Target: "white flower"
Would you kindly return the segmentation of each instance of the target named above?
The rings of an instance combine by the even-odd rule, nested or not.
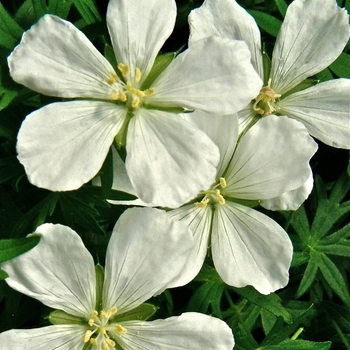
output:
[[[41,241],[34,249],[0,266],[10,275],[6,280],[11,287],[56,309],[49,318],[54,325],[36,329],[6,331],[0,335],[0,344],[7,344],[12,350],[44,350],[53,349],[68,350],[91,349],[96,350],[129,349],[200,349],[231,350],[234,344],[232,333],[229,327],[221,320],[197,313],[185,313],[180,316],[162,320],[144,321],[156,311],[150,304],[143,304],[147,299],[163,291],[180,273],[187,261],[189,251],[193,244],[189,230],[184,224],[170,220],[164,212],[150,208],[136,208],[128,210],[122,215],[114,228],[107,250],[105,273],[100,265],[94,266],[93,258],[84,246],[78,234],[66,226],[49,224],[44,224],[37,229],[36,234],[41,234]]]
[[[331,146],[341,148],[350,149],[350,114],[349,103],[350,79],[340,79],[324,82],[297,92],[290,93],[293,88],[302,89],[299,85],[307,78],[316,74],[330,65],[340,54],[349,40],[350,33],[349,26],[349,17],[345,9],[340,9],[335,0],[316,1],[312,0],[296,0],[292,2],[288,9],[276,41],[272,56],[271,71],[264,70],[259,30],[253,18],[233,0],[206,0],[200,8],[191,12],[189,19],[191,30],[190,45],[203,38],[214,35],[225,38],[244,40],[248,45],[252,54],[252,63],[266,85],[251,103],[239,113],[240,130],[246,129],[256,118],[275,113],[293,118],[303,123],[312,136]]]
[[[205,135],[183,120],[174,110],[201,110],[223,114],[231,113],[244,107],[260,90],[261,80],[250,63],[250,53],[244,43],[214,37],[201,40],[176,58],[160,73],[152,70],[157,54],[174,27],[176,12],[175,0],[110,0],[107,13],[107,23],[118,66],[114,67],[101,55],[84,34],[70,23],[54,16],[47,15],[23,35],[21,42],[15,49],[8,59],[11,75],[14,80],[37,92],[47,95],[78,100],[50,104],[30,114],[23,123],[19,132],[17,148],[19,160],[25,167],[29,180],[37,186],[55,191],[74,190],[90,180],[98,173],[113,142],[119,146],[126,146],[126,169],[137,195],[146,202],[159,202],[164,206],[175,207],[187,201],[205,185],[209,185],[215,175],[215,169],[219,156],[216,148]]]
[[[287,117],[268,116],[257,123],[238,141],[238,120],[232,116],[216,117],[199,115],[197,111],[188,117],[208,134],[219,147],[221,156],[215,183],[208,189],[201,192],[196,199],[180,208],[169,211],[170,217],[188,224],[194,235],[196,247],[192,252],[189,274],[195,269],[199,272],[210,246],[214,266],[225,283],[237,287],[252,285],[262,294],[267,294],[285,286],[288,281],[288,271],[292,257],[292,244],[287,233],[271,218],[252,208],[262,201],[277,197],[283,193],[297,189],[308,179],[310,170],[309,161],[318,148],[302,124]],[[186,278],[186,269],[179,279]]]

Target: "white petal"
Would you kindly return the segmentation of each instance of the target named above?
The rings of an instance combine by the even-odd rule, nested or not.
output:
[[[85,97],[109,99],[112,89],[108,82],[109,76],[114,70],[107,60],[102,56],[82,32],[70,23],[55,16],[45,15],[29,31],[25,32],[20,43],[8,59],[11,77],[17,82],[35,91],[46,95],[71,98],[78,97]]]
[[[202,267],[204,261],[207,254],[211,229],[212,215],[212,209],[210,205],[204,208],[197,208],[194,204],[190,204],[167,212],[170,218],[180,221],[190,227],[194,238],[195,245],[189,254],[187,263],[184,269],[178,279],[174,281],[172,286],[179,285],[184,285],[190,282],[199,272]]]
[[[108,5],[107,18],[107,23],[116,57],[118,63],[128,64],[131,69],[131,76],[133,79],[135,67],[139,67],[145,78],[152,67],[154,60],[165,41],[171,33],[175,25],[176,11],[176,3],[172,0],[140,0],[136,1],[124,0],[111,0]]]
[[[270,210],[297,210],[300,206],[309,196],[312,190],[314,182],[311,167],[310,170],[310,175],[308,179],[305,184],[298,188],[294,190],[284,193],[278,197],[270,199],[263,200],[259,203],[263,207]]]
[[[9,276],[6,281],[12,288],[20,292],[36,299],[48,306],[55,309],[59,309],[75,316],[88,317],[95,308],[96,299],[94,262],[92,257],[85,247],[79,235],[69,227],[61,225],[45,224],[38,227],[35,233],[41,235],[41,239],[38,245],[31,250],[16,258],[1,264],[1,268],[7,272]]]
[[[258,121],[242,138],[237,147],[236,151],[227,171],[225,177],[228,186],[221,192],[225,196],[249,200],[268,199],[276,197],[287,191],[293,190],[303,185],[309,177],[309,163],[310,159],[317,150],[317,145],[309,135],[306,129],[301,123],[289,118],[270,115]]]
[[[288,270],[292,259],[293,247],[288,235],[275,221],[253,209],[241,205],[226,201],[226,204],[218,207],[214,214],[212,237],[212,252],[214,265],[220,276],[227,284],[237,287],[242,287],[251,285],[262,294],[268,294],[285,286],[288,282]]]
[[[121,127],[125,113],[124,108],[111,103],[94,101],[73,101],[62,103],[54,103],[46,106],[28,115],[20,128],[17,145],[18,158],[25,168],[30,182],[37,186],[55,191],[63,191],[77,189],[92,178],[100,169],[116,134]]]
[[[216,166],[219,160],[219,153],[216,145],[201,131],[178,115],[155,110],[140,109],[136,115],[131,119],[128,130],[126,148],[127,152],[126,167],[130,180],[140,199],[147,203],[152,203],[162,207],[176,208],[193,198],[202,190],[210,187],[216,176]]]
[[[115,226],[107,249],[103,303],[104,310],[116,306],[121,313],[132,309],[167,288],[169,283],[179,275],[185,266],[190,251],[193,247],[193,240],[192,233],[185,224],[171,220],[164,211],[151,208],[132,208],[123,213]]]
[[[223,173],[232,157],[233,154],[236,147],[238,135],[238,122],[237,115],[216,116],[211,114],[200,111],[195,111],[192,113],[188,113],[184,114],[184,117],[195,126],[206,133],[214,143],[218,146],[220,154],[220,161],[217,167],[217,181]]]
[[[263,79],[262,58],[260,32],[258,27],[252,16],[234,0],[206,0],[201,7],[192,11],[189,16],[190,36],[189,45],[196,41],[209,36],[217,36],[225,38],[245,41],[252,55],[252,63],[255,69]]]
[[[234,343],[234,339],[231,330],[226,323],[216,318],[198,313],[190,312],[178,316],[172,317],[162,320],[158,320],[147,322],[132,321],[123,323],[123,327],[127,328],[127,334],[120,336],[116,335],[119,343],[124,349],[171,350],[196,350],[200,349],[217,350],[232,350]]]
[[[112,147],[113,163],[113,180],[112,189],[125,192],[133,195],[137,196],[136,192],[132,185],[126,170],[125,164],[114,147]],[[153,206],[152,204],[148,204],[138,198],[133,200],[108,200],[109,203],[116,205],[122,205],[143,206]],[[93,186],[101,186],[101,182],[99,177],[93,178]]]
[[[350,83],[350,79],[336,79],[319,84],[312,87],[290,95],[278,102],[278,106],[283,114],[301,121],[306,127],[311,135],[325,143],[333,147],[350,149],[350,111],[349,107]]]
[[[183,53],[176,57],[173,61],[161,74],[154,83],[155,94],[146,100],[157,106],[175,106],[190,109],[197,109],[222,115],[233,114],[247,105],[251,100],[257,96],[262,85],[262,81],[250,63],[250,53],[245,43],[241,41],[236,41],[215,37],[208,37],[195,42]]]
[[[79,325],[56,325],[54,326],[49,326],[41,328],[21,330],[14,329],[0,334],[0,344],[7,344],[11,350],[46,350],[50,349],[59,350],[82,350],[84,346],[83,340],[86,329]]]
[[[289,6],[275,45],[272,57],[272,64],[270,77],[272,81],[271,86],[277,93],[283,94],[307,78],[319,72],[330,65],[341,53],[348,41],[350,35],[349,22],[349,17],[345,9],[340,9],[334,0],[327,0],[323,1],[321,7],[319,1],[301,0],[295,0]]]

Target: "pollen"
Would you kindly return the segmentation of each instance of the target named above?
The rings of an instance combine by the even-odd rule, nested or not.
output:
[[[208,198],[206,198],[200,202],[198,202],[194,203],[196,207],[201,208],[205,208],[208,204],[210,201],[210,199]]]
[[[92,335],[94,332],[90,330],[87,330],[84,335],[84,343],[87,343],[90,339]]]
[[[132,103],[131,102],[131,107],[135,109],[135,108],[139,107],[140,103],[140,99],[136,96],[133,96]]]
[[[121,334],[122,335],[127,333],[127,329],[119,324],[116,324],[115,327],[115,331],[117,334]]]
[[[225,204],[225,200],[223,196],[221,194],[219,189],[216,189],[215,194],[218,199],[218,200],[221,205]]]
[[[219,181],[220,181],[220,186],[223,188],[225,188],[227,185],[225,178],[221,177]]]
[[[121,73],[124,78],[130,75],[130,68],[129,66],[122,63],[119,63],[118,65],[118,69]]]
[[[141,75],[141,70],[137,67],[136,66],[135,73],[135,82],[138,83],[140,82],[142,74]]]
[[[120,80],[116,73],[114,72],[110,72],[109,75],[109,77],[107,81],[109,85],[113,85],[111,84],[116,83],[120,81]]]
[[[118,92],[114,90],[113,89],[110,95],[111,100],[116,101],[120,99],[120,97],[119,92]]]

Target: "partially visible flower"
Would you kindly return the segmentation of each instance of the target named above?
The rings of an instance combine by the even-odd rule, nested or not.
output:
[[[25,168],[30,181],[37,186],[56,191],[75,190],[94,177],[101,167],[113,142],[118,147],[126,147],[126,167],[128,175],[139,197],[146,202],[159,202],[164,206],[175,207],[187,201],[204,186],[209,185],[215,175],[215,167],[219,159],[218,151],[206,135],[184,121],[177,113],[186,110],[201,110],[223,114],[231,113],[245,106],[258,92],[262,83],[250,62],[250,53],[245,43],[214,37],[200,40],[174,59],[161,73],[154,63],[159,51],[174,27],[176,12],[175,0],[110,0],[107,12],[107,24],[117,62],[115,68],[101,55],[84,34],[70,23],[55,16],[47,15],[23,35],[21,42],[15,49],[8,59],[11,75],[14,80],[37,92],[47,95],[78,100],[50,104],[30,114],[23,123],[19,132],[17,145],[18,157]]]
[[[258,118],[273,114],[284,115],[296,119],[304,124],[312,136],[331,146],[341,148],[350,149],[350,114],[349,103],[350,79],[340,79],[328,81],[312,86],[305,79],[316,74],[330,65],[341,53],[348,41],[350,35],[349,24],[349,17],[345,9],[340,9],[335,0],[316,1],[312,0],[295,0],[289,6],[276,41],[272,56],[271,71],[263,62],[259,29],[251,16],[233,0],[205,0],[204,4],[198,9],[192,11],[189,17],[191,31],[190,46],[203,38],[214,35],[224,38],[243,40],[247,43],[252,54],[252,63],[262,79],[265,81],[265,85],[257,96],[248,106],[238,113],[241,131],[252,125]]]
[[[293,247],[288,235],[274,220],[252,208],[262,202],[298,188],[307,180],[310,174],[309,160],[317,150],[317,145],[309,135],[303,124],[286,117],[268,116],[257,123],[238,141],[238,121],[232,116],[216,117],[201,115],[197,112],[187,117],[208,134],[220,149],[221,159],[217,169],[216,181],[211,187],[200,192],[196,199],[181,207],[168,212],[170,217],[188,224],[194,235],[196,246],[192,253],[189,273],[193,274],[193,268],[199,271],[210,247],[214,266],[225,283],[237,287],[252,285],[262,294],[267,294],[283,287],[288,283],[288,271],[291,263]],[[179,279],[187,277],[186,269]]]
[[[35,234],[41,234],[41,241],[34,249],[10,261],[1,264],[1,268],[5,270],[9,276],[6,280],[11,287],[42,302],[49,307],[57,309],[50,314],[49,319],[54,325],[35,329],[6,331],[0,335],[0,344],[7,344],[12,350],[46,350],[50,349],[71,350],[91,349],[96,350],[129,349],[174,349],[174,344],[180,349],[200,349],[231,350],[235,343],[230,328],[221,320],[198,313],[185,313],[177,317],[171,317],[164,320],[146,321],[155,311],[156,307],[143,303],[152,296],[161,292],[180,274],[187,261],[189,251],[193,244],[189,230],[183,223],[173,221],[162,211],[150,208],[135,208],[128,210],[122,215],[114,228],[107,250],[105,274],[101,265],[94,266],[93,258],[84,246],[78,234],[66,226],[49,224],[40,225]]]

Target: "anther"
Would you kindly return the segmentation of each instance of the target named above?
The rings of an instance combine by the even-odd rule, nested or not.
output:
[[[225,200],[223,196],[221,194],[219,189],[218,188],[215,192],[216,195],[219,200],[219,202],[221,205],[225,204]]]
[[[120,99],[120,93],[119,93],[114,90],[112,90],[110,98],[112,98],[110,99],[116,101]]]
[[[116,83],[120,81],[120,80],[116,73],[114,72],[110,72],[109,75],[108,81],[107,79],[108,84],[113,85],[111,84]]]
[[[84,343],[87,343],[90,339],[93,333],[93,331],[89,330],[88,329],[85,333],[84,338]]]
[[[220,186],[223,188],[225,188],[227,185],[225,178],[221,177],[219,181],[220,181]]]
[[[124,78],[128,76],[129,74],[130,76],[130,68],[129,66],[122,63],[119,63],[118,66],[118,68]]]
[[[133,96],[132,102],[131,103],[131,107],[133,108],[137,108],[140,104],[140,100],[137,96]]]
[[[202,202],[198,202],[194,203],[195,206],[199,208],[205,208],[208,204],[210,201],[210,199],[209,198],[205,198],[207,199],[200,201]]]
[[[127,96],[126,95],[123,91],[119,91],[119,99],[123,102],[125,102],[127,100]]]
[[[106,342],[109,346],[114,347],[115,347],[116,343],[111,339],[110,338],[106,339]]]
[[[91,338],[89,342],[90,342],[91,345],[97,346],[98,344],[98,342],[96,338]]]
[[[122,335],[127,333],[127,329],[124,327],[118,324],[116,324],[115,327],[115,331],[117,334],[121,334]]]
[[[141,78],[141,72],[139,68],[137,67],[136,66],[135,73],[135,82],[138,83],[140,82]]]

